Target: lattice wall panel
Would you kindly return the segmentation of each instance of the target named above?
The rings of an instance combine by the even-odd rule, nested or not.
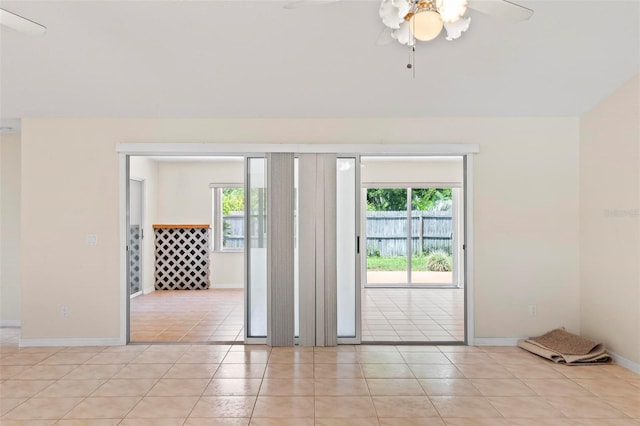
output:
[[[141,290],[141,260],[140,256],[141,252],[141,230],[139,225],[131,225],[129,236],[130,240],[129,249],[129,260],[130,282],[130,293],[133,294]]]
[[[154,228],[155,240],[155,289],[160,290],[197,290],[209,288],[210,284],[210,232],[209,228],[201,228],[188,227],[170,228],[166,227]]]

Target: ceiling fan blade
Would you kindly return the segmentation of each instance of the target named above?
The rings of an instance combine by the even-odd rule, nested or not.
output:
[[[514,22],[526,21],[526,20],[530,19],[534,12],[533,10],[507,0],[470,0],[468,7],[488,15],[493,16]]]
[[[29,35],[44,35],[46,32],[46,28],[42,25],[18,15],[4,9],[0,9],[0,24],[19,32]]]
[[[392,35],[391,36],[393,30],[389,27],[385,27],[380,33],[378,37],[377,36],[376,45],[379,46],[383,46],[391,44],[392,40],[393,40]]]
[[[343,0],[301,0],[297,1],[292,1],[287,3],[282,7],[285,9],[295,9],[313,6],[325,5],[342,1]]]

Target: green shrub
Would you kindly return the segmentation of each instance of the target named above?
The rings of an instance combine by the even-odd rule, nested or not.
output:
[[[448,272],[452,270],[452,259],[450,255],[445,252],[440,250],[436,250],[427,255],[426,260],[426,267],[427,271]]]
[[[379,249],[374,247],[368,247],[367,252],[367,256],[370,257],[381,257],[381,253]]]

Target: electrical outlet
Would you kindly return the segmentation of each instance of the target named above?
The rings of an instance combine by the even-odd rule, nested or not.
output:
[[[96,246],[98,242],[98,238],[96,234],[88,234],[86,237],[86,245],[89,246]]]
[[[536,305],[529,305],[529,316],[534,317],[538,316],[537,315],[537,309]]]
[[[68,306],[62,306],[60,310],[61,314],[62,317],[67,318],[68,318],[70,314],[70,310]]]

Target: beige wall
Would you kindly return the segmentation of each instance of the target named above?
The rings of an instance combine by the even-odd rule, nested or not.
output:
[[[1,255],[0,270],[0,325],[18,325],[21,318],[20,309],[20,283],[21,277],[20,266],[20,139],[20,134],[0,134],[0,251]]]
[[[435,119],[219,120],[92,119],[23,119],[23,126],[23,339],[76,337],[113,338],[119,335],[119,277],[118,158],[114,150],[118,142],[321,143],[478,143],[482,152],[475,158],[475,333],[477,337],[506,337],[536,335],[561,324],[574,331],[579,331],[577,250],[578,244],[578,120],[570,118],[439,118]],[[86,233],[98,233],[100,242],[94,247],[85,246]],[[61,303],[70,306],[71,316],[63,319],[59,312]],[[529,317],[527,306],[537,304],[538,317]]]
[[[365,157],[362,159],[361,180],[364,186],[370,183],[380,184],[381,183],[403,183],[454,184],[461,185],[463,180],[463,163],[461,158],[419,159],[407,159],[396,161],[380,161],[370,157]]]
[[[636,76],[581,118],[580,126],[580,238],[581,326],[584,336],[604,342],[614,353],[640,364],[640,144],[640,76]]]
[[[154,265],[155,260],[154,255],[154,234],[152,226],[156,221],[157,214],[158,172],[156,162],[146,157],[130,157],[130,177],[136,179],[143,180],[144,195],[143,210],[143,227],[144,231],[143,252],[143,293],[148,293],[154,291],[155,278],[154,277],[155,270]]]
[[[168,162],[160,161],[158,165],[158,223],[181,224],[191,223],[196,224],[212,223],[212,192],[210,188],[211,183],[244,184],[244,167],[242,161],[228,162],[219,161],[211,162]],[[213,288],[242,288],[244,284],[244,258],[243,253],[223,252],[212,252],[211,257],[211,282]]]
[[[515,119],[504,121],[500,127],[494,120],[480,120],[475,127],[460,123],[469,139],[481,142],[481,151],[475,160],[474,180],[475,200],[474,208],[475,232],[475,304],[476,337],[527,336],[540,334],[556,327],[563,326],[573,332],[579,332],[578,307],[578,257],[577,252],[578,228],[576,219],[578,211],[578,119],[529,120]],[[529,316],[529,305],[537,305],[537,317]]]

